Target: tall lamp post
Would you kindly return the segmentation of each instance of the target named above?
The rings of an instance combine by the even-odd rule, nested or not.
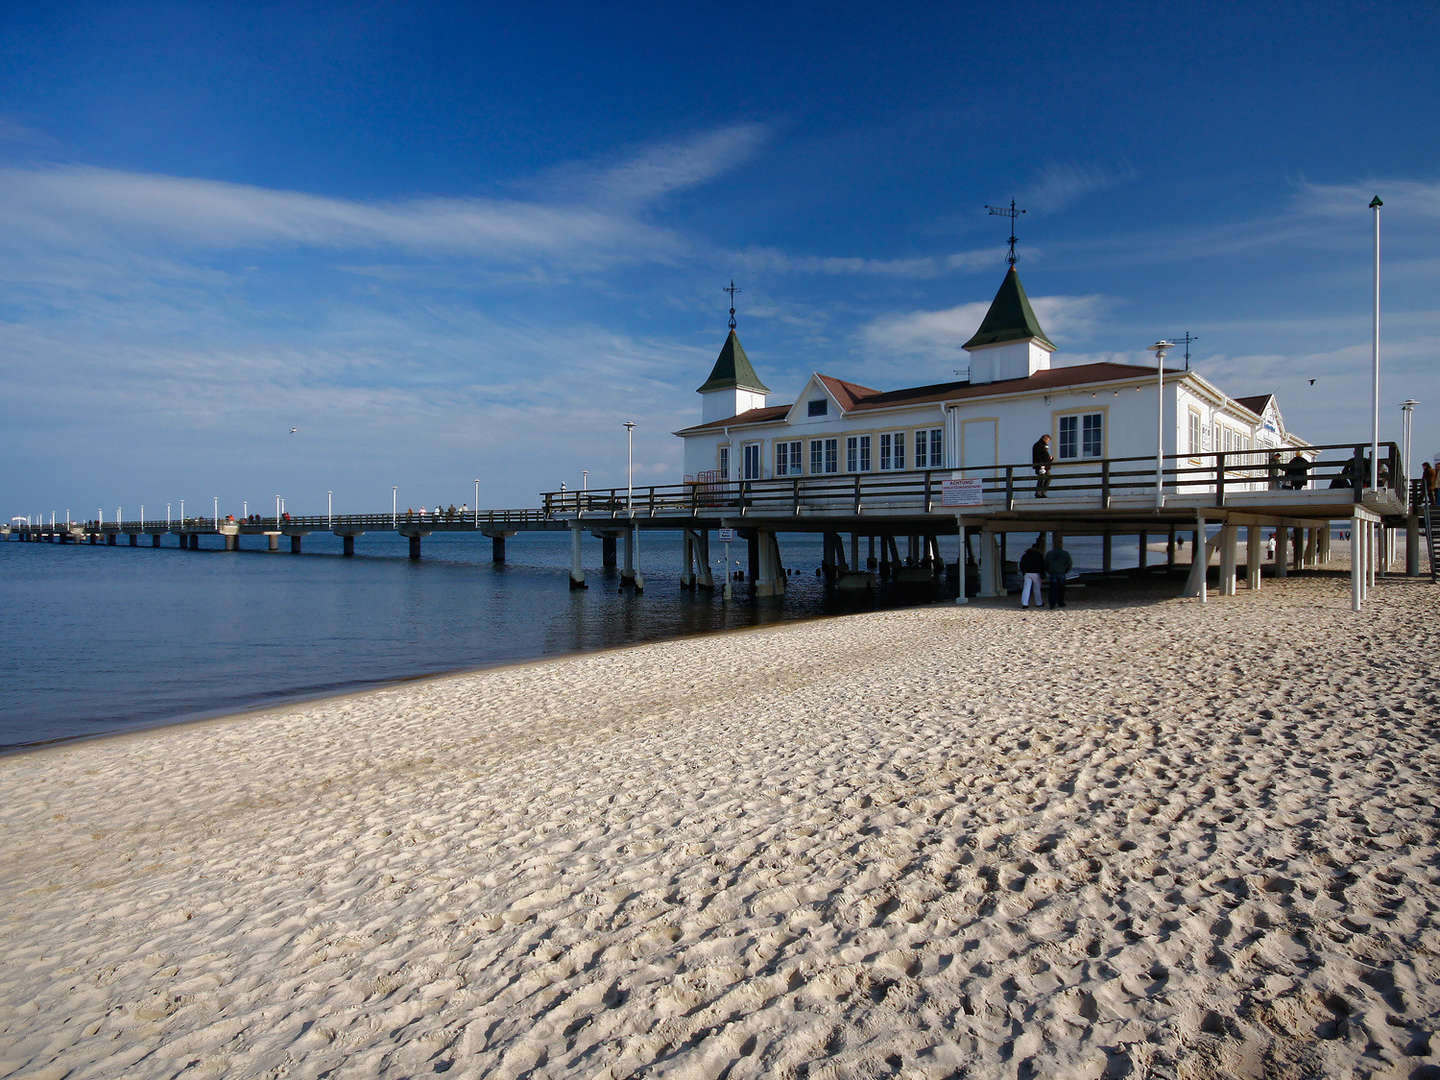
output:
[[[475,478],[474,483],[475,494],[474,497],[474,526],[478,529],[478,490],[480,481],[479,478]]]
[[[218,513],[218,495],[213,497],[213,514],[215,527],[218,531],[219,526]]]
[[[327,490],[327,528],[333,528],[333,490]]]
[[[1377,194],[1368,205],[1373,212],[1374,233],[1373,309],[1372,328],[1372,444],[1370,485],[1372,489],[1378,488],[1378,435],[1379,413],[1380,356],[1380,209],[1383,204]]]
[[[1157,509],[1163,508],[1163,455],[1164,433],[1164,360],[1167,350],[1173,347],[1171,342],[1163,339],[1151,345],[1148,349],[1156,354],[1157,366],[1157,440],[1155,490],[1155,505]]]
[[[623,424],[627,431],[627,512],[633,516],[633,431],[637,424],[631,420],[627,420]]]
[[[398,485],[392,485],[392,529],[398,526]]]

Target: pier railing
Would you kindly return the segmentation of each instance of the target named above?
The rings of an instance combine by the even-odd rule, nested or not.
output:
[[[942,508],[945,482],[957,476],[979,481],[981,498],[986,506],[1033,498],[1037,479],[1029,462],[982,467],[832,474],[722,481],[709,477],[687,483],[541,493],[545,516],[611,517],[702,516],[719,510],[796,516],[811,510],[860,514],[870,511],[934,513]],[[1324,489],[1353,490],[1357,501],[1370,484],[1369,445],[1333,444],[1271,450],[1245,450],[1164,456],[1157,484],[1165,497],[1213,497],[1214,505],[1225,505],[1227,497],[1244,492],[1294,493]],[[1097,500],[1105,508],[1114,500],[1147,495],[1157,490],[1156,457],[1140,456],[1056,463],[1051,472],[1047,497]],[[1403,500],[1406,486],[1396,444],[1380,445],[1379,485]]]
[[[235,527],[241,532],[330,531],[374,532],[403,530],[438,531],[482,531],[544,524],[550,519],[541,507],[482,511],[462,510],[419,513],[413,510],[400,513],[266,516],[252,515],[239,518],[203,516],[168,519],[70,522],[69,529],[90,533],[169,532],[214,532]],[[63,531],[67,523],[57,522],[52,528]]]

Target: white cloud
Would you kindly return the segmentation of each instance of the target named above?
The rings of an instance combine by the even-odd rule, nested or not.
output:
[[[73,246],[84,246],[96,227],[148,242],[159,240],[208,249],[295,247],[348,248],[378,247],[484,255],[557,254],[577,250],[673,253],[680,245],[670,232],[595,208],[483,199],[416,199],[381,202],[363,202],[223,182],[80,167],[0,169],[0,228],[52,239],[68,238]]]
[[[884,354],[917,355],[957,352],[976,331],[990,306],[990,301],[980,301],[934,311],[918,311],[880,316],[862,328],[861,335],[868,349]],[[1066,337],[1084,337],[1109,305],[1104,296],[1040,296],[1031,300],[1036,316],[1047,336],[1058,343]]]
[[[1050,214],[1059,212],[1085,196],[1097,191],[1103,190],[1133,178],[1135,172],[1127,167],[1115,171],[1098,166],[1061,163],[1049,163],[1043,167],[1040,173],[1016,199],[1030,213]]]
[[[1363,183],[1329,184],[1301,183],[1295,195],[1294,208],[1299,214],[1338,218],[1355,218],[1366,212],[1371,198],[1378,194],[1383,202],[1382,214],[1395,213],[1427,219],[1440,218],[1440,181],[1413,181],[1389,179],[1374,179]]]
[[[812,274],[830,276],[872,276],[892,278],[934,278],[957,270],[966,271],[994,264],[996,257],[995,249],[957,252],[946,255],[931,255],[896,258],[878,258],[866,256],[820,256],[787,253],[775,248],[756,247],[729,254],[725,259],[750,272]]]

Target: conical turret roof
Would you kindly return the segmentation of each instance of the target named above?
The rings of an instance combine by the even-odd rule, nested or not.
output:
[[[1013,264],[1009,269],[977,332],[963,345],[965,349],[1008,342],[1033,339],[1053,351],[1055,347],[1045,335],[1039,324]]]
[[[736,334],[735,330],[731,328],[708,378],[696,392],[703,393],[715,390],[737,388],[767,394],[771,391],[757,376]]]

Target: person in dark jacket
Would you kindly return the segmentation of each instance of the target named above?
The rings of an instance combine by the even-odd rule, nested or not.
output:
[[[1044,558],[1037,544],[1033,544],[1021,556],[1019,568],[1023,576],[1021,607],[1028,607],[1033,596],[1033,607],[1039,609],[1042,605],[1042,574],[1044,570]]]
[[[1057,607],[1065,607],[1065,578],[1073,566],[1073,561],[1068,552],[1064,550],[1061,540],[1057,536],[1052,547],[1043,555],[1043,564],[1049,580],[1049,606],[1052,610]]]
[[[1035,498],[1045,498],[1050,481],[1050,475],[1053,459],[1049,449],[1051,437],[1047,432],[1041,436],[1032,446],[1032,464],[1037,477]]]

